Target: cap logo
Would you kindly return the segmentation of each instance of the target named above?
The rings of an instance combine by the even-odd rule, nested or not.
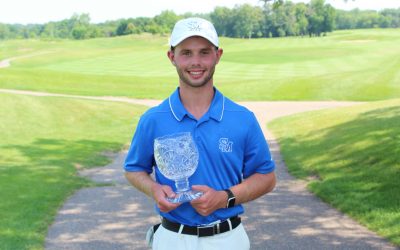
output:
[[[180,20],[176,23],[171,34],[170,42],[171,48],[176,46],[185,39],[192,36],[199,36],[204,38],[211,42],[214,46],[218,47],[218,36],[214,27],[213,24],[206,20],[201,18],[188,18]]]
[[[201,31],[201,28],[198,22],[190,22],[189,21],[188,26],[189,31]]]

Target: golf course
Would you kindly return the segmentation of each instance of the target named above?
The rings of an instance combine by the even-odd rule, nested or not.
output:
[[[400,247],[400,29],[366,29],[337,31],[321,37],[300,37],[249,39],[221,38],[220,43],[224,53],[215,73],[214,85],[229,98],[236,101],[351,101],[364,102],[355,106],[308,112],[280,118],[262,126],[267,127],[277,138],[283,158],[293,176],[308,182],[308,188],[325,202],[349,216],[395,245]],[[109,153],[127,149],[140,116],[148,107],[130,103],[72,97],[111,97],[163,100],[178,86],[177,73],[167,58],[168,36],[142,34],[117,37],[82,40],[0,40],[0,90],[23,90],[67,95],[63,96],[23,95],[0,91],[0,249],[43,249],[47,230],[65,200],[80,188],[93,186],[98,184],[77,175],[77,170],[107,165],[110,161]]]

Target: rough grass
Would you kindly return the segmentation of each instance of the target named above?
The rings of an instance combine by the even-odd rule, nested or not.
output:
[[[43,244],[47,229],[58,209],[68,195],[78,189],[92,184],[76,175],[77,168],[105,165],[109,160],[106,156],[102,155],[102,151],[118,151],[129,141],[133,131],[139,115],[144,109],[133,105],[104,102],[48,97],[33,97],[4,94],[0,94],[0,165],[0,249],[41,249]]]
[[[311,112],[275,120],[269,126],[278,138],[281,147],[281,151],[290,172],[301,179],[310,176],[318,179],[310,182],[309,188],[325,201],[356,219],[374,231],[400,246],[400,178],[400,99],[390,101],[376,102],[363,105],[326,111]]]

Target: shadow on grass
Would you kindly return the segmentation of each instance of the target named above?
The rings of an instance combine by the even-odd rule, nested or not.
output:
[[[28,249],[41,247],[49,224],[52,222],[57,210],[66,198],[79,188],[92,185],[90,182],[76,174],[76,168],[104,165],[111,160],[100,153],[106,150],[118,150],[122,145],[113,142],[90,140],[69,140],[40,138],[27,145],[8,145],[1,148],[5,150],[17,150],[25,159],[13,162],[0,168],[0,180],[1,186],[0,195],[1,199],[0,206],[0,227],[1,249]]]
[[[81,189],[68,200],[60,211],[55,222],[49,230],[45,247],[47,250],[72,249],[148,249],[145,244],[145,238],[147,229],[153,224],[157,223],[159,219],[154,210],[154,201],[131,186],[124,177],[124,170],[122,167],[126,154],[121,152],[115,157],[113,162],[103,168],[85,171],[90,173],[88,177],[96,181],[113,183],[113,186],[90,188]]]
[[[317,175],[319,179],[310,183],[310,189],[323,199],[341,210],[357,218],[369,227],[382,234],[393,242],[400,246],[400,194],[400,106],[395,106],[362,113],[354,120],[335,126],[311,132],[305,135],[293,137],[283,137],[280,141],[283,155],[292,174],[303,178],[309,176]]]
[[[32,144],[26,145],[11,145],[4,148],[11,148],[19,150],[24,156],[28,157],[31,162],[39,166],[50,166],[54,167],[65,166],[78,165],[82,167],[89,167],[99,165],[104,165],[110,161],[107,156],[100,154],[104,151],[109,150],[118,150],[122,147],[119,143],[93,140],[77,140],[51,139],[44,138],[35,140]]]

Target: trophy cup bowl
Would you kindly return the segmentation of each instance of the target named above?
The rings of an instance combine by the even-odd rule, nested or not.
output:
[[[157,166],[160,172],[167,178],[175,182],[176,190],[176,196],[173,198],[167,198],[167,200],[173,203],[182,203],[190,201],[199,197],[204,193],[196,191],[190,189],[188,178],[194,173],[197,168],[199,157],[198,151],[190,132],[184,132],[164,136],[154,139],[154,155]]]

